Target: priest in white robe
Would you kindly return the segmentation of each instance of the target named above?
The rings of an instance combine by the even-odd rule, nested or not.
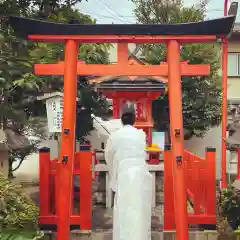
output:
[[[135,122],[135,110],[133,104],[126,104],[123,109],[121,119],[123,126],[110,135],[105,150],[105,157],[109,172],[111,181],[111,189],[115,192],[114,205],[113,228],[113,240],[151,240],[151,214],[152,192],[152,177],[148,170],[146,159],[146,134],[141,130],[139,130],[133,126]]]

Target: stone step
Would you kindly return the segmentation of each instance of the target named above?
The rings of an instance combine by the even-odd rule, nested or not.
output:
[[[110,231],[95,231],[91,233],[83,233],[79,232],[75,231],[77,232],[71,232],[70,239],[71,240],[112,240],[112,232]],[[195,231],[190,231],[189,234],[189,240],[207,240],[205,239],[212,240],[217,240],[218,238],[218,234],[213,232],[211,233],[207,232]],[[156,232],[152,231],[152,236],[151,240],[176,240],[176,234],[174,231],[168,232]],[[55,240],[56,238],[55,234],[51,233],[45,233],[45,237],[42,239],[47,240]]]
[[[75,232],[71,232],[70,236],[70,240],[112,240],[112,231],[104,232],[98,231],[100,232],[95,231],[95,232],[84,234],[85,233]],[[151,240],[163,240],[163,233],[161,232],[152,232],[152,236]],[[45,233],[43,240],[55,240],[56,238],[56,234],[54,233]]]

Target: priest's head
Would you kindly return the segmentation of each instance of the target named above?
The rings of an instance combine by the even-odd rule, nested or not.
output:
[[[123,125],[129,125],[133,126],[135,123],[136,119],[135,108],[133,103],[129,102],[127,102],[123,107],[122,111],[121,120]]]

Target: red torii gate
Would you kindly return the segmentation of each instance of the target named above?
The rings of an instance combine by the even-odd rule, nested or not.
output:
[[[71,203],[70,198],[72,191],[72,182],[74,150],[75,135],[76,101],[77,75],[128,75],[138,76],[142,75],[155,76],[168,76],[169,97],[170,111],[170,128],[173,162],[173,169],[174,175],[173,184],[177,240],[188,240],[188,234],[187,209],[186,188],[184,179],[183,142],[183,129],[181,85],[181,76],[207,75],[210,69],[210,65],[189,65],[185,63],[180,64],[180,44],[188,43],[207,42],[216,42],[218,36],[224,36],[230,33],[235,20],[235,16],[230,16],[225,18],[197,23],[170,25],[108,25],[57,24],[15,17],[10,17],[10,23],[16,32],[34,41],[57,42],[65,42],[65,62],[60,64],[52,65],[36,65],[35,70],[36,74],[49,75],[64,75],[64,103],[62,140],[60,161],[62,162],[59,174],[59,184],[60,188],[58,192],[59,215],[57,239],[65,240],[69,240],[69,234]],[[128,56],[127,43],[167,43],[167,58],[168,64],[161,64],[158,66],[147,66],[127,65]],[[104,43],[102,42],[115,43],[119,43],[118,54],[119,63],[115,65],[78,64],[78,44],[85,43]]]

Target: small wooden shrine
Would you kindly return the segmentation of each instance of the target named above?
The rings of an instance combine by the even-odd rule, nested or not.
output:
[[[157,98],[162,94],[166,93],[166,85],[167,79],[163,77],[147,76],[112,76],[108,77],[103,77],[91,79],[91,82],[96,83],[97,89],[107,97],[113,101],[113,118],[120,118],[123,105],[128,101],[132,101],[135,105],[136,113],[136,122],[135,127],[142,129],[146,132],[147,136],[147,144],[151,146],[152,140],[152,130],[153,126],[152,115],[152,101]],[[140,61],[136,56],[132,55],[129,57],[128,64],[131,65],[145,65],[145,62]]]

